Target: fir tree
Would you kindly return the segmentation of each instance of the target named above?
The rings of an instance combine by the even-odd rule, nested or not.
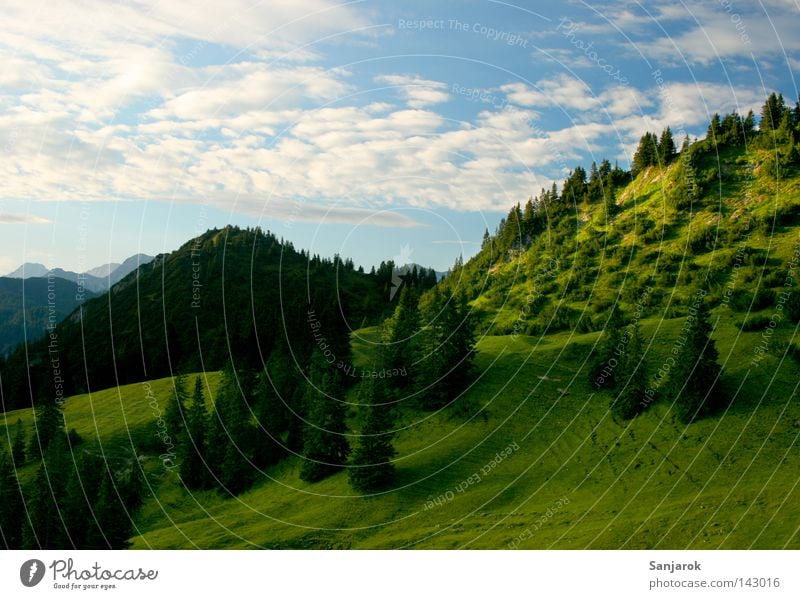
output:
[[[309,407],[309,419],[304,436],[304,452],[305,460],[302,465],[300,475],[301,479],[308,482],[316,482],[333,474],[344,467],[350,448],[346,435],[346,407],[342,400],[343,395],[338,372],[329,372],[324,358],[319,351],[315,350],[311,363],[310,382],[307,389],[306,403]]]
[[[385,384],[374,379],[368,379],[361,383],[360,395],[361,427],[359,443],[353,455],[352,465],[348,471],[349,479],[354,488],[363,492],[379,491],[391,485],[394,477],[394,464],[390,461],[397,454],[392,444],[394,419],[390,393],[386,389]]]
[[[629,327],[628,332],[629,337],[620,360],[619,370],[616,379],[622,388],[612,404],[612,410],[619,418],[630,419],[639,414],[643,408],[643,402],[648,384],[647,370],[643,358],[643,351],[640,332],[638,324],[634,324]]]
[[[23,546],[28,549],[64,549],[72,547],[68,536],[63,515],[62,499],[66,496],[66,491],[71,472],[74,472],[65,435],[62,431],[53,436],[48,445],[45,457],[39,467],[31,490],[25,494],[31,498],[28,507],[29,520],[23,530]]]
[[[417,296],[414,291],[405,285],[401,291],[398,304],[392,317],[386,321],[383,334],[384,340],[384,362],[386,370],[396,370],[406,375],[394,377],[394,384],[400,388],[406,388],[412,385],[414,378],[413,370],[418,359],[418,335],[420,327],[420,320]]]
[[[255,393],[255,409],[257,425],[256,438],[254,445],[254,463],[260,468],[275,464],[287,454],[280,435],[287,429],[288,421],[288,415],[284,400],[273,385],[276,381],[272,381],[270,376],[265,372],[259,378]],[[277,367],[273,366],[272,371],[280,379],[280,373],[285,369],[285,365]]]
[[[620,367],[627,334],[621,310],[617,305],[613,305],[602,335],[596,355],[596,358],[589,372],[589,381],[594,387],[611,389],[615,388],[618,380],[618,371]]]
[[[9,454],[4,451],[0,451],[0,546],[5,549],[22,549],[22,526],[25,516],[25,511],[22,492],[15,470],[14,463]]]
[[[208,438],[208,451],[209,461],[221,489],[233,494],[239,494],[251,484],[252,472],[250,461],[252,453],[252,427],[250,423],[250,409],[240,391],[232,365],[228,363],[224,370],[217,394],[214,413],[211,419]]]
[[[677,416],[681,422],[688,423],[699,417],[710,413],[721,405],[723,398],[719,380],[722,370],[718,362],[718,352],[711,336],[712,329],[708,308],[704,301],[700,301],[699,306],[691,306],[685,331],[685,342],[676,360],[677,367],[672,371],[668,387],[674,398]]]
[[[15,432],[11,449],[11,456],[16,469],[25,464],[27,455],[26,452],[26,434],[24,426],[21,419],[17,419],[15,426]]]
[[[666,127],[662,133],[658,145],[659,162],[664,166],[669,165],[674,158],[676,153],[676,149],[670,128]]]
[[[201,377],[197,376],[195,380],[195,384],[191,404],[188,408],[187,423],[187,431],[179,450],[179,472],[183,484],[189,488],[198,489],[206,487],[208,483],[208,474],[205,460],[207,452],[206,437],[208,426],[208,417]]]
[[[761,114],[761,119],[759,125],[760,132],[764,133],[776,130],[779,126],[782,120],[783,114],[786,109],[785,102],[782,95],[778,95],[771,93],[762,107]]]

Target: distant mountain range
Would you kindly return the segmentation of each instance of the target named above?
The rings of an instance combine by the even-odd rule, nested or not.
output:
[[[32,341],[41,338],[48,326],[54,327],[77,307],[81,302],[97,296],[94,292],[88,291],[81,292],[77,283],[56,277],[52,279],[38,277],[25,279],[0,277],[0,356],[5,357],[19,344],[25,341]]]
[[[53,277],[76,283],[80,282],[86,290],[96,293],[102,293],[140,266],[151,262],[154,257],[144,254],[137,254],[130,257],[121,263],[109,263],[94,268],[83,273],[79,273],[64,270],[60,268],[49,269],[41,263],[25,263],[5,277],[12,279],[26,279],[47,277],[51,273]]]

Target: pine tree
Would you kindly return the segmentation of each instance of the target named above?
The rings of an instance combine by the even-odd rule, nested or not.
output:
[[[782,95],[776,95],[774,92],[770,94],[762,108],[759,129],[761,133],[771,132],[779,127],[783,114],[786,109],[785,102]]]
[[[646,132],[641,138],[638,146],[633,158],[631,172],[634,177],[641,171],[650,166],[654,166],[658,164],[658,141],[656,135],[650,132]]]
[[[208,417],[201,377],[196,377],[192,401],[187,411],[187,431],[179,450],[179,457],[180,461],[179,470],[181,480],[186,487],[193,489],[199,489],[208,486],[208,473],[205,461],[207,452],[206,437],[208,426]]]
[[[618,380],[618,372],[621,362],[623,349],[625,345],[625,338],[627,334],[621,310],[617,305],[613,305],[596,353],[595,361],[589,371],[589,383],[595,387],[611,389],[615,388]]]
[[[252,455],[252,426],[250,422],[250,409],[239,388],[233,367],[229,362],[223,371],[222,379],[218,388],[214,412],[211,418],[208,437],[208,455],[210,464],[220,488],[235,495],[247,489],[252,481],[252,469],[250,465],[250,459]]]
[[[426,318],[428,324],[424,333],[424,347],[425,363],[421,365],[422,374],[420,387],[422,394],[423,407],[427,409],[439,409],[455,400],[471,382],[475,350],[474,326],[469,307],[463,294],[445,298],[437,286],[433,291],[428,307]],[[464,410],[470,406],[463,406]]]
[[[383,334],[384,352],[384,365],[387,370],[400,372],[402,376],[393,376],[393,384],[399,388],[407,388],[413,385],[414,379],[414,370],[418,357],[418,335],[420,328],[420,320],[417,295],[414,291],[405,285],[401,291],[398,304],[392,317],[386,321]]]
[[[659,163],[664,166],[669,165],[674,158],[676,153],[676,149],[670,128],[666,127],[662,133],[658,145]]]
[[[30,443],[30,454],[29,458],[33,459],[40,458],[46,454],[52,440],[57,437],[61,436],[64,432],[64,419],[61,404],[50,398],[40,395],[34,410],[34,430],[32,439]]]
[[[14,462],[6,451],[0,451],[0,547],[7,549],[22,549],[22,524],[25,518],[25,508],[21,488],[15,471]]]
[[[266,373],[262,373],[257,384],[255,394],[255,410],[257,423],[256,438],[254,445],[254,463],[260,468],[275,464],[287,454],[281,436],[287,428],[288,422],[287,408],[277,389],[272,385],[280,381],[272,381],[270,376]],[[285,370],[285,366],[277,368],[273,365],[272,371],[276,377],[280,379],[280,372]]]
[[[17,419],[15,426],[15,432],[11,450],[11,457],[16,468],[18,468],[25,464],[27,455],[26,452],[26,434],[24,426],[21,419]]]
[[[111,474],[107,473],[101,481],[97,503],[94,507],[94,512],[97,522],[97,529],[93,530],[93,534],[88,537],[86,544],[95,549],[125,549],[129,544],[128,540],[131,536],[132,528],[131,515],[121,501]]]
[[[302,465],[300,475],[301,479],[308,482],[317,482],[344,468],[350,449],[346,435],[346,407],[342,399],[343,395],[338,371],[329,372],[324,357],[315,349],[311,362],[310,382],[306,394],[306,403],[309,407],[309,420],[304,435],[304,452],[305,460]]]
[[[163,416],[167,432],[173,442],[176,446],[180,445],[186,426],[187,405],[188,395],[186,377],[184,374],[178,374],[173,380],[173,392],[172,397],[168,400]]]
[[[391,395],[383,382],[379,382],[375,379],[366,379],[361,385],[359,396],[360,404],[361,437],[353,455],[352,464],[348,471],[349,479],[355,489],[364,492],[372,492],[382,490],[390,486],[394,478],[395,468],[391,461],[397,452],[392,444],[394,420],[394,408]]]
[[[640,331],[637,322],[628,328],[628,340],[620,360],[620,364],[616,378],[622,388],[611,406],[615,415],[623,419],[631,419],[643,411],[643,400],[647,391],[648,381],[647,371],[645,366]]]
[[[90,454],[83,453],[76,461],[76,473],[71,476],[67,484],[63,505],[64,522],[72,542],[77,549],[105,548],[105,545],[94,547],[88,541],[98,537],[97,523],[94,511],[99,495],[101,481],[106,474],[108,466],[103,459]]]
[[[677,416],[681,422],[689,423],[698,417],[708,414],[721,405],[724,399],[719,380],[722,370],[718,362],[718,352],[711,336],[712,329],[708,307],[702,300],[697,308],[692,305],[688,318],[684,344],[676,360],[677,367],[672,371],[668,387],[674,399]]]
[[[31,490],[25,492],[30,499],[28,510],[29,520],[23,530],[23,547],[29,549],[64,549],[72,547],[66,530],[61,501],[65,496],[70,474],[74,472],[65,435],[63,430],[52,437],[48,445],[45,457],[39,467]]]

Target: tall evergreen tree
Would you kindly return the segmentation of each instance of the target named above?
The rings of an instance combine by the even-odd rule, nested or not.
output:
[[[408,388],[414,383],[414,368],[418,358],[418,352],[420,321],[417,296],[414,290],[404,286],[400,294],[398,304],[392,317],[386,321],[383,334],[384,352],[385,357],[384,362],[386,370],[397,370],[407,375],[394,377],[393,382],[398,388]]]
[[[465,297],[460,294],[446,298],[438,287],[433,290],[427,309],[426,319],[427,323],[424,334],[424,348],[425,362],[421,366],[421,386],[423,407],[427,409],[439,409],[455,400],[471,381],[475,350],[475,341],[474,326]]]
[[[762,107],[761,114],[761,119],[759,125],[759,129],[762,133],[774,131],[778,128],[782,120],[783,114],[786,109],[785,102],[782,95],[778,95],[771,93]]]
[[[255,394],[255,411],[257,424],[255,433],[256,437],[254,444],[254,463],[260,468],[275,464],[287,454],[283,443],[282,434],[288,427],[288,414],[284,399],[277,389],[281,376],[281,371],[285,370],[285,365],[281,368],[273,367],[271,371],[276,380],[271,380],[267,373],[262,373],[257,384]]]
[[[30,443],[30,458],[34,459],[41,458],[46,454],[52,440],[64,434],[64,418],[61,404],[41,393],[34,409],[34,428],[32,439]]]
[[[65,524],[62,501],[65,496],[69,478],[74,471],[65,433],[61,429],[49,442],[45,456],[39,468],[31,489],[25,493],[31,499],[28,507],[29,522],[23,527],[23,546],[28,549],[63,549],[72,547]]]
[[[709,311],[705,302],[701,301],[698,307],[691,306],[685,334],[685,342],[676,360],[676,367],[671,373],[668,387],[673,397],[677,415],[681,422],[688,423],[699,417],[710,413],[721,405],[724,399],[719,379],[722,369],[718,362],[718,352],[711,336],[712,330]]]
[[[16,469],[24,465],[27,457],[26,448],[26,434],[24,426],[21,419],[17,419],[15,426],[15,431],[11,449],[11,456]]]
[[[620,359],[620,365],[616,379],[622,388],[612,404],[612,411],[619,417],[623,419],[630,419],[639,414],[643,409],[643,402],[648,384],[647,370],[644,361],[644,355],[638,323],[628,326],[629,338]]]
[[[672,134],[670,127],[666,127],[662,133],[658,145],[659,162],[664,166],[668,166],[674,158],[676,153],[676,149]]]
[[[66,493],[63,499],[63,512],[65,524],[72,542],[77,549],[106,548],[105,544],[93,546],[89,542],[101,537],[98,530],[98,524],[94,510],[99,497],[100,485],[103,478],[107,473],[108,466],[102,458],[87,453],[83,453],[77,457],[75,474],[70,477],[66,487]]]
[[[197,376],[195,380],[194,390],[191,403],[187,411],[187,430],[179,451],[179,471],[182,482],[189,488],[196,489],[203,488],[208,485],[208,473],[206,463],[207,450],[206,437],[208,426],[208,417],[201,377]]]
[[[22,524],[25,518],[25,511],[22,492],[11,457],[6,451],[0,451],[0,546],[5,549],[22,549]]]
[[[250,409],[241,391],[232,365],[229,362],[223,371],[222,379],[218,388],[217,395],[208,435],[208,451],[209,461],[218,483],[222,489],[233,494],[237,494],[245,490],[252,482],[252,469],[250,462],[252,455],[252,426],[250,420]]]
[[[306,403],[309,409],[307,426],[304,435],[304,461],[301,468],[300,478],[308,482],[317,482],[335,473],[345,466],[350,447],[346,435],[346,406],[343,402],[343,393],[338,371],[331,372],[320,352],[316,349],[311,360],[310,379],[306,394]]]
[[[351,466],[348,471],[349,479],[354,488],[363,492],[379,491],[388,487],[393,481],[395,469],[391,461],[397,452],[392,444],[394,420],[394,408],[391,395],[387,390],[385,382],[367,378],[361,385],[359,397],[360,403],[361,436],[354,452]]]
[[[615,388],[618,378],[627,332],[621,309],[615,304],[612,308],[601,337],[595,357],[589,372],[589,381],[594,387],[611,389]]]
[[[186,376],[183,374],[179,374],[173,378],[172,396],[167,401],[163,416],[167,431],[172,441],[177,446],[181,444],[186,425],[188,393]]]

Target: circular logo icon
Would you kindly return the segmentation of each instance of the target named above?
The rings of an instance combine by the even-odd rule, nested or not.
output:
[[[27,587],[33,587],[40,583],[45,574],[45,566],[43,562],[37,559],[30,559],[23,563],[20,569],[20,579],[23,585]]]

